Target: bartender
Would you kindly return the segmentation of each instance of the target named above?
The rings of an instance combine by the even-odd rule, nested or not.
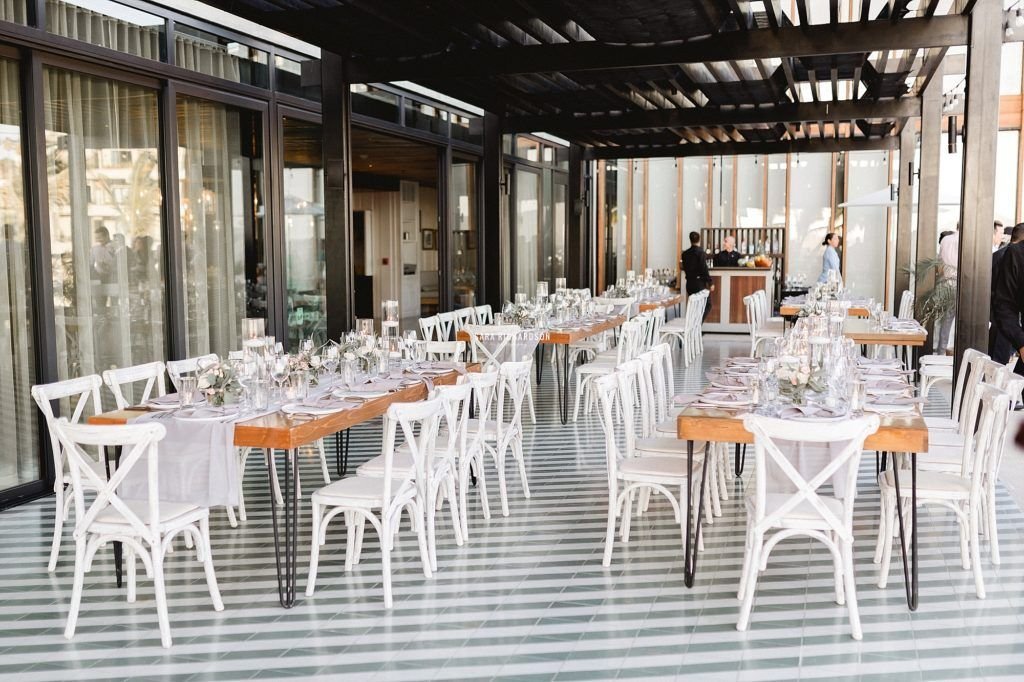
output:
[[[734,236],[726,236],[723,241],[722,249],[715,254],[713,258],[713,263],[715,267],[738,267],[739,263],[740,255],[735,249],[736,242]]]

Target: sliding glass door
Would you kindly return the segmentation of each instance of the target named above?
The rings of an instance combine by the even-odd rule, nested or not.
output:
[[[456,308],[475,305],[478,288],[478,276],[477,163],[469,161],[457,160],[452,163],[450,183],[450,222],[453,270],[452,275],[452,290],[454,294],[454,304]]]
[[[539,275],[538,266],[541,217],[540,209],[541,189],[541,177],[539,173],[519,167],[515,173],[515,279],[514,283],[515,291],[532,297]]]
[[[36,412],[29,390],[35,379],[34,353],[34,326],[29,251],[25,213],[22,161],[21,109],[17,63],[0,58],[0,217],[3,227],[3,245],[0,249],[0,377],[0,398],[4,407],[0,421],[0,441],[5,445],[0,451],[0,492],[42,479],[40,451],[38,447]]]
[[[163,201],[160,175],[158,105],[157,91],[137,85],[55,68],[44,68],[45,161],[47,176],[58,376],[61,380],[166,358],[166,344],[161,207]]]
[[[262,117],[260,113],[213,101],[182,95],[177,102],[178,132],[178,163],[183,262],[182,266],[185,300],[186,345],[189,357],[213,352],[224,355],[238,347],[241,333],[241,319],[245,317],[268,317],[268,295],[263,220],[265,216]]]

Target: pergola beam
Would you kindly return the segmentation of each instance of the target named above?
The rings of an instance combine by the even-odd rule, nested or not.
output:
[[[513,117],[506,118],[505,132],[526,132],[543,131],[555,134],[570,134],[587,131],[612,129],[616,130],[733,125],[744,125],[815,121],[821,120],[888,119],[918,116],[921,103],[914,97],[906,97],[895,100],[870,100],[780,104],[768,107],[727,109],[712,107],[641,111],[583,116],[562,114]]]
[[[957,46],[967,43],[968,18],[960,14],[927,18],[910,18],[895,23],[884,21],[791,27],[724,32],[676,45],[635,46],[606,44],[597,41],[469,50],[457,49],[445,53],[404,60],[381,60],[369,58],[354,58],[348,62],[347,78],[352,82],[376,82],[433,78],[443,73],[447,77],[488,77],[514,74],[608,70],[720,61],[849,54],[882,51]]]
[[[898,137],[882,137],[880,138],[839,138],[812,139],[806,138],[790,141],[766,142],[726,142],[671,145],[656,147],[643,147],[627,146],[590,148],[585,151],[585,158],[589,160],[607,159],[674,158],[700,156],[793,153],[826,153],[856,151],[870,151],[891,150],[897,147]]]

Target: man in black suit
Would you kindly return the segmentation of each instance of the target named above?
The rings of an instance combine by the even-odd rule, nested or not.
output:
[[[1007,254],[1018,244],[1024,241],[1024,223],[1020,223],[1013,227],[1010,236],[1010,244],[1003,246],[992,254],[992,299],[990,319],[989,348],[989,355],[996,361],[1005,363],[1017,352],[1010,335],[1003,331],[1002,327],[1012,326],[1012,319],[1013,315],[1008,308],[1008,304],[1004,294],[1003,311],[1004,319],[1001,326],[998,322],[996,316],[996,307],[997,291],[1000,286],[1000,279],[1006,260]],[[1020,326],[1019,315],[1016,327]]]
[[[682,267],[686,282],[686,292],[688,296],[707,289],[714,290],[707,264],[707,255],[700,245],[700,234],[695,231],[689,232],[690,248],[682,252]],[[709,298],[706,305],[702,322],[706,319],[711,309],[711,299]]]

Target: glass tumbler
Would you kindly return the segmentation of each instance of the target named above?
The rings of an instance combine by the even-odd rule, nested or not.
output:
[[[194,405],[196,401],[196,396],[198,388],[198,378],[193,375],[187,375],[179,377],[179,387],[178,394],[180,407],[189,407]]]

